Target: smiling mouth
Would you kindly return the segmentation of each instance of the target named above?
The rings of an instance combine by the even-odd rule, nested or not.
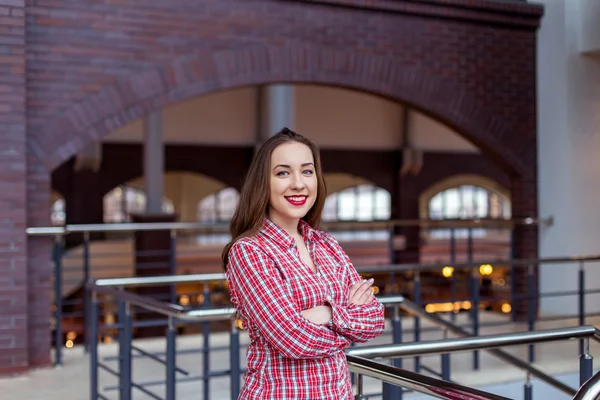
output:
[[[295,206],[301,206],[305,204],[307,199],[307,196],[288,196],[290,197],[285,197],[287,201],[291,204]]]

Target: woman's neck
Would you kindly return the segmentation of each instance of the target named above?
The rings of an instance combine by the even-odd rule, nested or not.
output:
[[[297,239],[301,237],[298,227],[299,225],[299,220],[281,220],[275,217],[269,216],[269,219],[281,228],[293,238]]]

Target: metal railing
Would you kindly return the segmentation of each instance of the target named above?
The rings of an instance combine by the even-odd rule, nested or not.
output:
[[[540,371],[536,368],[513,356],[505,357],[509,354],[495,349],[499,347],[512,346],[526,344],[550,342],[571,339],[583,339],[587,342],[585,353],[580,355],[580,386],[584,385],[593,375],[593,358],[589,353],[589,338],[594,339],[600,343],[600,330],[592,326],[584,326],[531,332],[525,332],[487,336],[414,343],[397,345],[371,346],[348,350],[347,355],[366,358],[398,358],[416,355],[441,354],[479,349],[485,350],[516,367],[525,370],[529,374],[545,382],[571,396],[575,395],[577,391],[558,380]],[[525,394],[529,390],[527,382],[525,388]],[[409,310],[415,310],[409,303]],[[530,396],[525,400],[531,400]]]
[[[400,344],[402,333],[399,315],[399,309],[428,320],[448,331],[461,336],[471,336],[468,332],[449,321],[427,312],[402,296],[380,297],[381,304],[393,308],[392,326],[394,345],[365,347],[348,350],[348,354],[354,362],[355,371],[366,375],[373,371],[374,364],[362,360],[362,357],[373,357],[398,358],[411,356],[442,353],[442,381],[450,381],[449,352],[484,349],[504,361],[527,372],[528,379],[525,385],[525,393],[532,393],[529,376],[535,377],[572,396],[576,395],[576,390],[539,370],[531,364],[496,348],[507,345],[528,344],[574,338],[586,341],[580,360],[580,386],[592,377],[592,358],[589,352],[589,338],[600,339],[600,330],[587,326],[553,330],[481,337],[472,337],[434,342]],[[166,400],[175,399],[175,373],[188,373],[176,367],[175,325],[180,321],[191,321],[200,322],[229,320],[233,312],[231,308],[191,310],[179,305],[165,303],[125,291],[125,287],[141,286],[151,284],[189,282],[190,276],[170,276],[127,279],[117,279],[101,280],[88,284],[92,298],[92,338],[97,338],[99,333],[98,295],[105,295],[119,301],[119,324],[104,329],[117,328],[119,344],[119,372],[98,361],[97,339],[91,341],[91,399],[105,398],[98,390],[98,367],[118,377],[122,399],[131,399],[131,390],[135,387],[155,399],[162,399],[146,389],[145,384],[134,383],[131,379],[131,354],[133,350],[148,355],[145,351],[132,345],[132,306],[138,306],[168,316],[166,362],[155,356],[153,360],[167,364]],[[241,371],[239,367],[240,341],[236,323],[232,321],[230,336],[230,370],[222,372],[230,377],[232,399],[237,397]],[[397,384],[399,380],[382,379],[384,383],[384,398],[401,398],[402,394],[396,387],[391,388],[389,384]],[[208,379],[209,371],[205,368],[204,376],[196,378],[205,380],[205,398],[208,398]],[[379,372],[374,377],[381,378],[391,371],[397,373],[401,370],[385,367],[386,373]],[[359,377],[358,384],[359,392],[356,398],[363,398],[362,381]],[[198,278],[202,281],[220,278],[217,274]],[[417,375],[406,372],[408,379],[414,379]],[[456,390],[466,390],[457,386]],[[209,351],[205,345],[204,352]],[[432,385],[423,383],[426,387]]]
[[[600,372],[597,373],[581,387],[574,398],[574,400],[600,400]]]
[[[518,266],[571,262],[578,264],[578,286],[576,290],[547,293],[535,293],[531,268],[529,268],[529,278],[530,282],[527,295],[512,295],[513,299],[527,299],[529,310],[526,322],[528,331],[534,331],[536,323],[549,319],[543,318],[537,318],[534,311],[535,301],[545,296],[576,296],[578,306],[575,314],[560,316],[560,318],[577,318],[579,325],[584,325],[586,317],[585,306],[585,295],[600,293],[599,289],[589,289],[585,287],[585,276],[586,272],[583,267],[585,262],[600,261],[600,256],[541,259],[496,261],[496,263],[506,262]],[[101,279],[96,281],[97,285],[129,287],[138,286],[150,286],[159,284],[172,285],[183,283],[203,283],[224,281],[225,275],[221,273],[213,274],[195,274],[166,277],[150,277]],[[462,268],[473,272],[468,277],[471,296],[467,298],[458,296],[439,300],[454,302],[468,301],[471,305],[470,316],[470,323],[458,327],[462,330],[457,334],[465,334],[467,329],[476,336],[482,327],[489,326],[495,323],[482,323],[480,319],[479,304],[487,299],[479,297],[480,277],[476,272],[481,262],[475,263],[456,264],[455,269]],[[367,267],[357,267],[359,273],[364,274],[387,272],[395,274],[408,270],[414,274],[414,283],[411,295],[413,304],[421,310],[425,303],[422,297],[423,284],[420,278],[425,271],[438,270],[445,264],[406,264]],[[90,341],[89,327],[91,316],[87,302],[89,297],[86,293],[83,299],[84,308],[80,315],[84,320],[85,345],[89,347]],[[62,323],[55,324],[56,361],[59,365],[62,360],[62,348],[61,344],[64,335]],[[55,318],[57,322],[62,320],[63,301],[60,295],[60,284],[56,284],[55,289]],[[428,330],[421,326],[421,315],[415,313],[415,327],[410,331],[405,330],[403,334],[414,333],[414,341],[420,341],[421,335]],[[533,362],[535,358],[534,345],[530,344],[528,361]],[[476,351],[473,356],[473,369],[479,369],[479,356]],[[398,330],[392,333],[395,344],[401,340],[402,333]],[[420,356],[415,356],[416,372],[426,367],[420,363]],[[205,286],[203,296],[207,301],[206,306],[210,306],[210,293]],[[55,265],[57,277],[61,274],[60,263],[57,259]],[[451,321],[457,313],[450,313]],[[436,372],[440,377],[445,378],[443,373]],[[583,340],[580,346],[581,351],[583,344]]]
[[[322,222],[321,229],[327,230],[366,229],[387,229],[397,227],[448,228],[508,228],[520,225],[538,226],[536,225],[549,226],[553,224],[553,218],[529,218],[462,220],[458,219],[452,220],[414,219],[402,219],[374,221],[348,221]],[[223,223],[183,222],[166,222],[164,223],[119,223],[97,224],[71,224],[62,226],[44,227],[27,227],[26,234],[33,236],[43,236],[66,235],[70,233],[101,232],[123,232],[146,231],[181,231],[192,230],[196,232],[217,233],[229,233],[229,224]]]
[[[70,225],[58,227],[31,227],[26,230],[30,236],[50,236],[55,238],[53,257],[54,263],[54,319],[55,323],[54,340],[57,351],[56,362],[59,366],[62,362],[60,346],[65,343],[64,330],[81,332],[87,345],[87,333],[82,327],[88,326],[87,302],[88,297],[84,283],[100,277],[96,274],[102,272],[104,276],[113,276],[121,266],[122,258],[134,256],[135,267],[159,268],[161,263],[138,261],[138,257],[147,258],[157,256],[165,258],[164,265],[170,275],[180,273],[175,271],[187,268],[187,261],[178,260],[177,256],[188,257],[192,256],[177,247],[177,238],[187,232],[211,234],[228,232],[228,225],[196,222],[171,222],[167,223],[126,223]],[[359,268],[361,273],[389,273],[391,292],[385,294],[400,294],[401,290],[394,290],[397,282],[396,274],[414,270],[424,271],[437,270],[448,264],[456,265],[455,269],[468,267],[457,264],[457,256],[456,231],[462,229],[468,230],[468,240],[467,259],[472,260],[474,251],[473,230],[481,228],[490,229],[512,229],[517,226],[547,226],[553,223],[552,219],[524,218],[516,218],[504,220],[489,219],[471,220],[398,220],[374,221],[351,221],[323,223],[322,228],[332,232],[348,230],[389,230],[388,257],[392,264],[375,266],[371,268]],[[450,244],[448,262],[433,265],[405,264],[397,265],[393,264],[395,228],[418,227],[422,229],[448,229],[451,233],[449,238]],[[119,254],[102,254],[93,259],[90,246],[92,233],[130,233],[139,231],[163,231],[171,233],[171,246],[165,250],[130,251]],[[83,234],[80,265],[74,265],[73,255],[67,255],[63,238],[71,234]],[[453,276],[449,281],[452,293],[448,301],[454,303],[461,296],[455,292],[459,281]],[[414,295],[423,296],[420,280]],[[524,296],[517,295],[506,301],[512,304]],[[80,289],[84,292],[82,297],[72,292]],[[109,263],[117,266],[103,267],[98,265]],[[471,264],[473,268],[479,265],[481,262]],[[110,257],[115,257],[114,261],[109,262]],[[70,294],[72,298],[64,298]]]
[[[408,389],[442,399],[462,399],[466,398],[470,399],[475,398],[479,400],[511,400],[508,398],[450,382],[445,381],[370,360],[353,355],[347,355],[347,361],[350,372],[357,374],[356,395],[354,400],[367,400],[368,398],[363,395],[363,376],[366,376],[381,380],[383,382]]]

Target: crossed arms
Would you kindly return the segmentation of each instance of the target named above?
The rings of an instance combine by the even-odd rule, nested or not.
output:
[[[227,276],[232,296],[238,304],[243,305],[240,310],[243,316],[253,324],[267,341],[271,345],[286,357],[298,359],[314,359],[329,356],[347,348],[351,342],[365,342],[380,334],[384,328],[383,307],[373,296],[371,290],[372,281],[363,281],[352,265],[348,263],[348,280],[352,282],[347,307],[331,303],[306,310],[300,310],[297,304],[284,288],[284,283],[272,259],[257,246],[247,242],[238,242],[231,248]]]

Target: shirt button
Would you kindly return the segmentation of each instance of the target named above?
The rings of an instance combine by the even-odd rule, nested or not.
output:
[[[327,301],[331,301],[332,299],[332,297],[328,295],[326,298]]]

